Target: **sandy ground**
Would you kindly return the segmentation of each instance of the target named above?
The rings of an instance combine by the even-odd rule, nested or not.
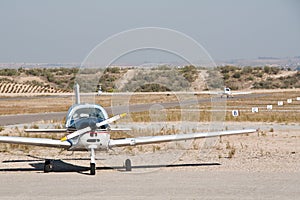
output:
[[[0,153],[0,193],[1,199],[70,199],[85,199],[90,198],[121,199],[297,199],[300,195],[300,124],[248,123],[226,123],[227,129],[248,127],[253,128],[257,127],[262,128],[260,132],[248,135],[230,136],[219,138],[193,141],[189,142],[180,142],[131,148],[118,148],[113,151],[97,153],[97,176],[88,176],[89,152],[61,152],[56,149],[35,148],[25,151],[21,149]],[[47,174],[43,174],[43,158],[54,158],[54,172]],[[123,163],[126,158],[131,158],[133,165],[133,172],[124,172]],[[229,154],[234,151],[233,156]]]
[[[193,169],[186,170],[186,169],[164,169],[153,173],[141,174],[119,173],[108,171],[94,177],[87,176],[80,174],[65,174],[67,173],[53,174],[25,173],[2,174],[0,185],[1,188],[0,193],[1,199],[102,199],[295,199],[299,198],[300,173],[262,173],[240,172],[204,172]]]

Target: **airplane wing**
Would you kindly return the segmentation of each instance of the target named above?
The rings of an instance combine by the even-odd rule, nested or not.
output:
[[[4,136],[0,136],[0,143],[4,143],[19,144],[31,145],[38,146],[50,147],[63,148],[68,148],[72,145],[69,142],[65,141],[63,142],[59,140],[56,140],[44,138],[36,138],[20,137]]]
[[[182,134],[172,135],[152,136],[144,137],[130,138],[120,139],[110,140],[109,146],[112,147],[132,146],[137,145],[149,144],[167,142],[196,139],[203,138],[213,137],[229,135],[243,134],[256,132],[258,130],[254,129],[246,129],[242,130],[238,130],[224,131],[214,132],[198,133]]]

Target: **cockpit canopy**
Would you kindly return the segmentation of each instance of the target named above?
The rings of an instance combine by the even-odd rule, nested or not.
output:
[[[230,92],[230,88],[226,87],[225,90],[226,92]]]
[[[77,104],[70,107],[70,108],[67,115],[66,123],[65,125],[68,130],[70,128],[75,129],[82,128],[81,125],[89,121],[92,121],[96,123],[100,122],[108,118],[107,112],[104,109],[104,108],[98,105],[92,104]],[[106,127],[102,127],[100,128],[104,128]]]

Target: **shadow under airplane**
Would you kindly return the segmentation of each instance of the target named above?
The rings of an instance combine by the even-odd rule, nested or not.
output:
[[[5,169],[5,168],[0,169],[0,172],[14,172],[18,171],[22,172],[31,171],[43,172],[44,170],[44,160],[11,160],[7,161],[3,161],[2,163],[25,162],[36,162],[28,164],[32,167],[16,168],[9,168]],[[91,167],[87,167],[75,165],[68,163],[65,162],[61,160],[52,160],[53,164],[53,168],[52,172],[75,172],[83,174],[86,174],[83,172],[89,171]],[[192,167],[211,166],[215,166],[222,165],[219,163],[184,163],[186,164],[182,164],[160,165],[142,165],[132,166],[132,169],[146,169],[165,168],[188,167]],[[123,166],[112,166],[108,167],[98,167],[95,169],[100,170],[109,170],[126,171],[125,167]],[[84,159],[78,159],[74,158],[76,159],[67,159],[70,160],[86,160]]]

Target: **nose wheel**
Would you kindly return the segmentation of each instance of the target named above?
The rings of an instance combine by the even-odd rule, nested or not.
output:
[[[95,151],[92,147],[91,149],[91,155],[90,170],[90,175],[95,175],[96,174],[96,170],[95,155]]]
[[[90,175],[95,175],[96,173],[96,167],[95,163],[90,163]]]

